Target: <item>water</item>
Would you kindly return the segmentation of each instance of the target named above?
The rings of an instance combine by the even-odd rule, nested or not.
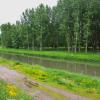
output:
[[[34,64],[38,64],[46,67],[59,69],[64,70],[68,70],[66,71],[72,72],[79,73],[92,76],[98,76],[99,78],[100,74],[100,67],[95,65],[93,66],[94,65],[84,64],[77,63],[73,62],[75,63],[68,61],[59,61],[52,59],[47,59],[40,57],[32,56],[18,55],[14,54],[0,53],[0,56],[4,58],[9,59],[16,61],[18,61],[28,63],[34,65]]]

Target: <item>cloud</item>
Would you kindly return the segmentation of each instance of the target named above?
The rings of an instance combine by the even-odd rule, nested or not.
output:
[[[25,9],[30,8],[34,8],[38,6],[38,5],[42,3],[46,5],[47,3],[49,6],[53,6],[56,5],[57,1],[58,0],[0,0],[0,24],[2,24],[8,22],[14,23],[15,21],[20,19],[20,15],[21,15],[24,10],[25,12]]]

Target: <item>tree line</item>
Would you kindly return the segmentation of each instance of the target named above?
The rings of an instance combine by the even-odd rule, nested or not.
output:
[[[2,47],[13,48],[19,48],[37,50],[43,50],[46,48],[59,49],[63,48],[68,51],[72,51],[77,52],[84,51],[86,52],[92,50],[90,51],[95,51],[100,50],[100,0],[59,0],[57,4],[57,6],[52,7],[52,8],[46,5],[46,6],[42,4],[37,7],[38,8],[27,9],[23,12],[21,17],[19,21],[16,21],[16,24],[7,23],[0,26],[1,30],[0,38]]]

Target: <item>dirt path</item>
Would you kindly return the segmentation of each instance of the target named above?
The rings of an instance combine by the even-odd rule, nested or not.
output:
[[[69,98],[70,96],[71,100],[90,100],[85,98],[84,97],[69,93],[63,90],[59,89],[49,86],[47,86],[43,84],[39,83],[29,79],[24,75],[20,73],[15,71],[15,70],[8,69],[7,67],[0,66],[0,78],[10,83],[14,84],[20,88],[25,90],[27,92],[32,96],[35,97],[35,100],[58,100],[57,98],[42,90],[38,90],[38,88],[35,88],[39,86],[37,85],[44,87],[48,89],[49,91],[54,92],[63,96],[64,98],[61,100],[68,100],[68,96]]]

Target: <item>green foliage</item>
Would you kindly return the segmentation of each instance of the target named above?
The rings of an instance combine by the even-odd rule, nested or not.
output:
[[[55,49],[64,48],[65,50],[77,52],[78,51],[86,51],[84,52],[91,51],[95,51],[100,49],[100,12],[99,14],[100,8],[100,1],[98,0],[58,0],[57,6],[51,8],[42,4],[40,5],[35,9],[27,9],[23,12],[21,17],[21,21],[16,21],[16,24],[13,24],[13,25],[9,23],[1,25],[1,36],[0,34],[1,43],[2,47],[17,48],[24,48],[36,50],[42,50],[48,48]]]

